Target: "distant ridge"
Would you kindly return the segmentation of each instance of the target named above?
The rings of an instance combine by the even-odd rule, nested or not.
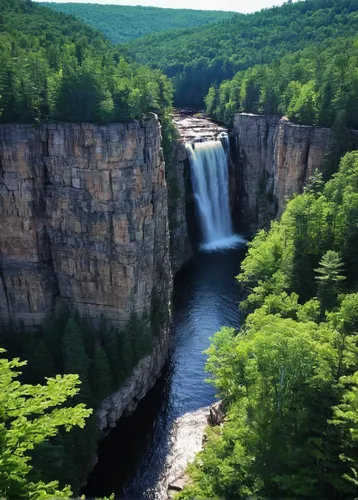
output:
[[[94,28],[102,32],[108,39],[114,43],[124,43],[137,38],[159,32],[166,31],[171,29],[190,28],[205,25],[233,17],[234,12],[192,10],[137,6],[113,5],[104,5],[84,3],[68,3],[38,2],[42,5],[57,11],[72,15],[82,20]]]

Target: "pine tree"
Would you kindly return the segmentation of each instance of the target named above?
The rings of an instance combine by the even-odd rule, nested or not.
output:
[[[314,271],[319,275],[315,278],[318,283],[318,296],[321,302],[322,313],[323,312],[334,307],[336,303],[336,299],[341,289],[340,283],[346,279],[341,273],[343,272],[343,263],[339,254],[335,251],[329,250],[323,256],[319,264],[321,266]]]
[[[95,407],[97,406],[100,401],[109,395],[112,389],[112,377],[110,369],[109,364],[108,358],[104,350],[98,342],[95,348],[94,358],[91,365],[91,371],[90,369],[91,378],[92,400]]]
[[[43,383],[45,377],[55,376],[55,369],[51,353],[49,349],[45,340],[41,339],[35,352],[30,362],[31,373],[33,374],[34,378],[34,383]]]
[[[63,339],[64,373],[74,373],[78,374],[82,382],[81,390],[78,398],[82,401],[89,401],[91,394],[88,378],[89,359],[86,353],[81,332],[73,316],[71,316],[68,321]]]

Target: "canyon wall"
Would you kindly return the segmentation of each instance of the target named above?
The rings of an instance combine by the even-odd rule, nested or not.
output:
[[[235,166],[235,208],[236,216],[250,224],[251,233],[258,228],[267,226],[270,220],[282,214],[287,199],[291,198],[296,193],[301,192],[306,181],[316,169],[320,169],[329,150],[332,139],[330,129],[293,124],[285,117],[257,115],[242,113],[235,115],[234,124],[232,132],[233,158]]]
[[[168,201],[168,208],[170,235],[170,255],[173,275],[178,272],[183,265],[192,257],[192,249],[189,234],[187,216],[187,197],[188,187],[187,185],[190,180],[188,178],[189,162],[184,142],[179,139],[173,141],[170,161],[167,165]]]
[[[7,321],[22,322],[27,326],[39,324],[58,300],[67,300],[81,312],[96,321],[103,314],[114,323],[121,327],[127,320],[132,309],[138,313],[150,310],[154,299],[168,305],[172,285],[169,250],[167,191],[164,160],[162,152],[160,125],[154,114],[141,123],[100,125],[90,124],[51,123],[40,127],[13,124],[0,126],[0,316]]]

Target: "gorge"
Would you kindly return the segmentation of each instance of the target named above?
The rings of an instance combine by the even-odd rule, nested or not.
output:
[[[56,123],[38,127],[11,125],[0,125],[1,187],[2,200],[0,222],[3,237],[1,241],[1,314],[7,321],[22,322],[31,327],[41,322],[57,302],[68,301],[95,322],[104,314],[115,325],[125,325],[131,311],[152,313],[158,301],[164,312],[158,337],[150,354],[142,359],[122,387],[103,401],[98,412],[101,429],[113,428],[122,415],[130,415],[144,397],[143,404],[133,416],[143,422],[143,410],[150,402],[151,394],[144,398],[160,375],[169,349],[169,307],[172,288],[172,275],[177,273],[174,296],[173,341],[169,366],[153,390],[159,400],[156,413],[138,441],[143,459],[133,458],[126,477],[114,484],[111,478],[102,475],[105,469],[116,476],[116,468],[122,459],[113,448],[102,462],[102,457],[88,486],[90,494],[121,492],[125,483],[129,495],[154,495],[164,467],[170,471],[173,465],[166,462],[173,425],[214,401],[214,392],[203,383],[205,357],[201,353],[209,344],[208,338],[223,324],[239,328],[240,320],[237,307],[241,291],[234,279],[243,255],[242,246],[225,254],[197,254],[197,244],[204,241],[199,233],[195,207],[195,183],[188,156],[197,154],[197,166],[221,165],[219,183],[216,177],[218,170],[211,171],[213,192],[206,186],[203,195],[208,204],[215,198],[222,209],[210,215],[214,232],[205,242],[210,245],[218,239],[235,236],[229,215],[231,210],[235,229],[247,225],[249,234],[282,213],[286,198],[301,190],[308,177],[320,166],[330,147],[330,131],[326,129],[291,124],[285,118],[238,114],[230,138],[230,152],[224,147],[227,143],[225,130],[202,117],[185,117],[187,127],[177,122],[180,136],[172,145],[172,157],[166,173],[162,150],[160,123],[155,115],[148,115],[147,119],[126,124],[97,125]],[[159,482],[163,498],[169,483],[179,472],[175,470]],[[198,131],[209,141],[185,145],[185,140],[192,141]],[[198,415],[202,430],[206,422],[206,410]],[[110,433],[102,446],[104,451],[112,439]],[[166,183],[175,180],[178,193]],[[147,469],[153,472],[140,482]],[[208,220],[204,210],[201,223]],[[195,257],[183,268],[193,252]],[[135,462],[139,466],[135,475],[133,468]],[[108,456],[114,467],[108,466]],[[148,440],[152,445],[144,449]]]
[[[358,231],[358,0],[299,0],[248,14],[85,4],[32,0],[0,0],[0,497],[7,500],[51,498],[122,498],[133,500],[277,498],[323,498],[327,500],[355,500],[358,492]]]

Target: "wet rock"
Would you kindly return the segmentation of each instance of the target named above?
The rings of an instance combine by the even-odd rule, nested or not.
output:
[[[203,140],[215,140],[221,132],[226,132],[228,130],[206,118],[204,113],[189,115],[186,113],[176,112],[173,116],[173,120],[183,141],[188,142],[200,142]]]
[[[178,491],[184,487],[188,479],[185,473],[188,463],[193,461],[196,455],[202,448],[202,439],[206,428],[209,411],[209,407],[203,407],[193,412],[187,413],[175,420],[171,434],[171,438],[170,451],[167,455],[163,474],[156,488],[156,498],[165,499],[172,498],[170,491]]]
[[[183,490],[188,481],[188,477],[184,475],[177,478],[172,482],[171,482],[168,487],[169,493],[171,490],[177,492]]]
[[[224,423],[225,415],[222,408],[223,404],[222,401],[218,401],[210,406],[209,414],[208,419],[208,424],[211,426],[218,426],[223,424]]]

